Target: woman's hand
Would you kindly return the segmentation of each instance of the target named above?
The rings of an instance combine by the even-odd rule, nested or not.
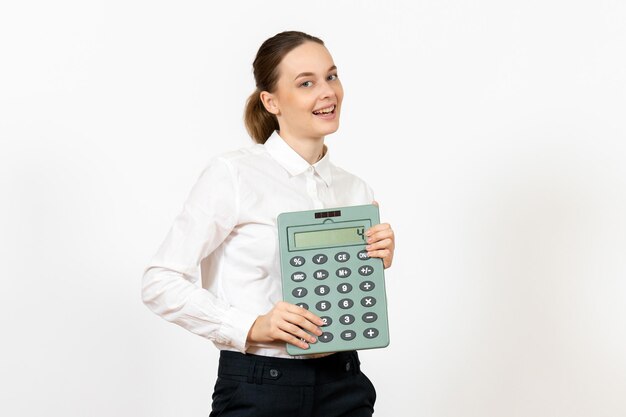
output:
[[[251,342],[259,342],[264,343],[278,341],[283,341],[305,350],[309,347],[307,343],[300,339],[304,339],[310,343],[315,343],[317,339],[313,336],[305,332],[304,329],[318,336],[323,333],[318,326],[324,325],[322,319],[312,313],[304,308],[284,301],[280,301],[267,313],[258,317],[252,326],[248,334],[247,340]]]
[[[371,228],[366,231],[367,243],[366,249],[368,252],[368,256],[382,258],[384,267],[385,269],[390,267],[392,263],[395,247],[395,236],[393,231],[388,223],[382,223],[371,227]],[[373,201],[374,205],[378,206],[377,202]]]

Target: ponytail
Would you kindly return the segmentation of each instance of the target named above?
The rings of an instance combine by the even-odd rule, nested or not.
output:
[[[266,110],[260,98],[261,89],[257,88],[249,97],[246,103],[244,118],[245,127],[250,135],[256,143],[264,144],[274,131],[279,129],[277,117]]]

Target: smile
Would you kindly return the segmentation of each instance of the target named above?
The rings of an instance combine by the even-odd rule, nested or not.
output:
[[[313,111],[313,114],[319,115],[322,114],[328,114],[333,113],[336,107],[336,105],[335,105],[330,106],[330,107]]]

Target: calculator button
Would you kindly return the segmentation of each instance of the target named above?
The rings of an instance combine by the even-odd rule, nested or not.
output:
[[[328,271],[321,269],[323,270],[319,270],[315,271],[313,275],[315,279],[322,280],[328,278],[329,274]]]
[[[371,323],[377,320],[378,317],[376,313],[372,312],[370,312],[363,314],[362,319],[362,320],[367,323]]]
[[[342,283],[344,284],[339,284],[337,287],[337,291],[343,294],[348,293],[351,291],[352,291],[352,285],[348,283]]]
[[[317,295],[325,295],[329,293],[330,289],[328,286],[324,285],[321,285],[317,287],[314,290]]]
[[[329,342],[333,340],[333,334],[329,332],[325,332],[321,334],[323,335],[318,336],[318,340],[321,342],[325,343]]]
[[[335,260],[338,262],[345,262],[349,260],[350,256],[347,252],[338,252],[335,256]]]
[[[309,308],[308,304],[304,303],[297,303],[296,305],[303,308],[307,310],[309,310]]]
[[[361,301],[361,305],[365,307],[370,307],[375,305],[376,303],[376,299],[373,297],[364,297]]]
[[[370,291],[374,289],[375,288],[375,284],[371,281],[364,281],[360,283],[359,288],[363,291]]]
[[[342,315],[339,320],[341,324],[348,325],[354,323],[355,319],[354,315],[346,314],[344,315]]]
[[[296,256],[290,259],[290,264],[293,266],[300,266],[304,265],[305,261],[304,257],[300,256]]]
[[[347,298],[345,299],[340,300],[338,304],[340,308],[344,309],[348,309],[352,307],[354,304],[353,300]]]
[[[365,266],[361,266],[358,270],[360,275],[364,276],[368,276],[372,274],[374,272],[374,268],[373,267],[368,265],[363,265]]]
[[[369,339],[372,339],[378,336],[379,332],[376,328],[367,328],[363,333],[364,336]]]
[[[357,255],[358,259],[362,260],[366,260],[370,259],[369,255],[367,250],[360,250]]]
[[[305,280],[306,279],[306,275],[304,272],[298,271],[296,272],[295,272],[291,275],[291,279],[295,282],[300,282]]]
[[[346,330],[341,333],[341,338],[344,340],[348,341],[354,339],[357,333],[351,330]]]
[[[337,277],[341,278],[345,278],[351,275],[351,271],[349,268],[345,267],[340,267],[342,268],[337,269],[336,273]]]
[[[308,292],[306,288],[302,287],[297,287],[299,288],[295,288],[292,292],[292,295],[297,298],[301,298],[306,296]]]
[[[320,326],[322,327],[326,327],[331,325],[332,323],[333,322],[331,317],[327,316],[324,316],[320,317],[323,322],[324,323]]]
[[[331,303],[327,301],[323,300],[321,301],[319,301],[316,305],[316,309],[319,311],[326,311],[330,309],[331,307]]]
[[[316,264],[323,264],[327,262],[328,258],[326,255],[322,254],[318,254],[314,256],[313,257],[313,262]]]

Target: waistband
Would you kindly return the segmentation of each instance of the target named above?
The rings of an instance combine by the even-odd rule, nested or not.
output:
[[[243,353],[221,349],[218,370],[218,376],[222,378],[231,379],[259,384],[290,385],[302,385],[309,386],[323,384],[357,374],[360,370],[360,360],[356,351],[337,352],[320,358],[306,359],[298,359],[280,358]]]

